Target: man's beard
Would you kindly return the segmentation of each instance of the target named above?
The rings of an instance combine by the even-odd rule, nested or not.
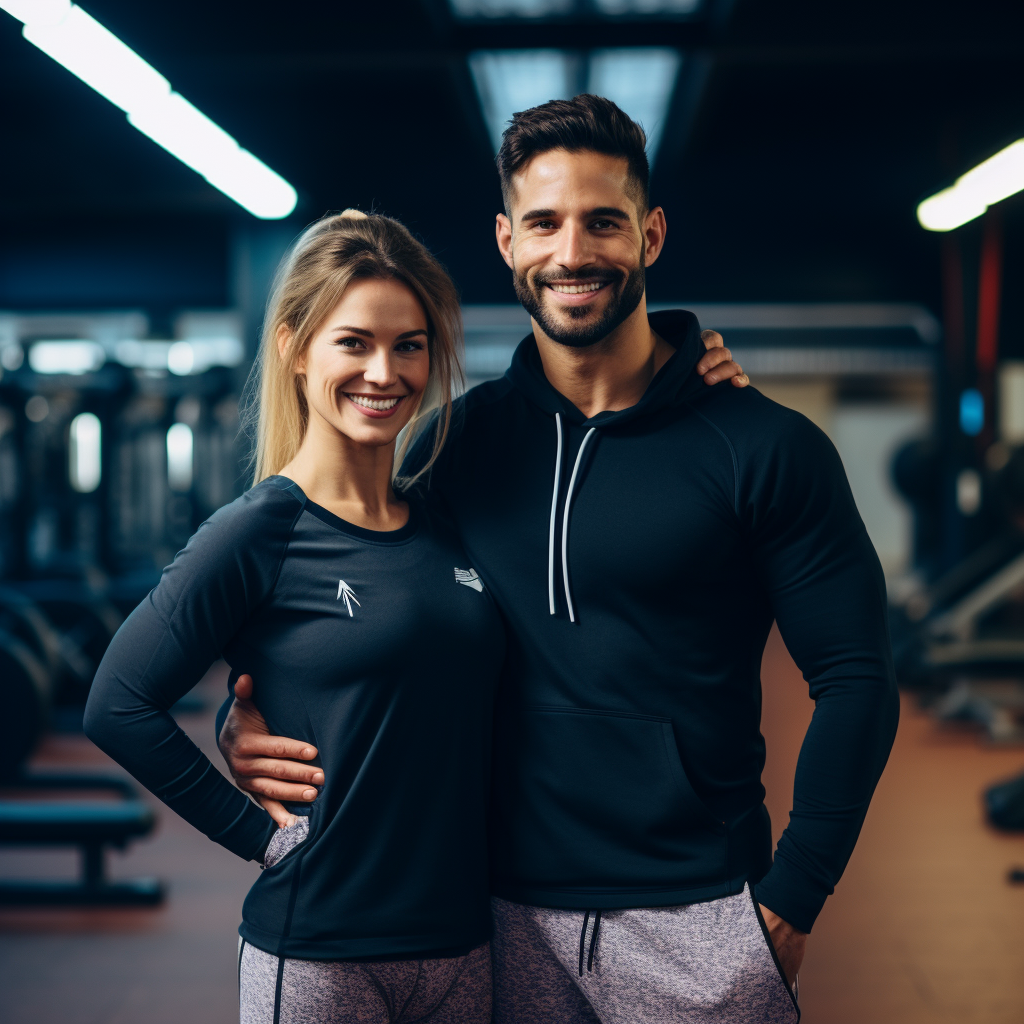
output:
[[[545,307],[541,293],[546,286],[544,278],[537,278],[532,287],[525,276],[513,271],[513,283],[519,301],[548,337],[557,343],[570,347],[579,348],[592,346],[609,335],[635,311],[643,297],[645,286],[645,269],[642,263],[627,274],[617,293],[613,295],[599,318],[588,323],[583,321],[594,316],[589,305],[563,307],[568,319],[582,321],[576,325],[562,326]],[[612,276],[595,274],[570,278],[563,274],[555,278],[559,283],[591,284],[622,281],[622,274]]]

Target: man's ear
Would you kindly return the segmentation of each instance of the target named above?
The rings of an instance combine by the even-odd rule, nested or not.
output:
[[[276,333],[276,343],[280,359],[285,362],[288,348],[292,340],[293,336],[291,329],[285,324],[280,324]],[[304,353],[296,362],[294,368],[294,372],[299,373],[305,373],[305,362]]]
[[[499,213],[496,217],[496,238],[498,247],[504,260],[510,269],[514,269],[514,264],[512,252],[512,226],[508,217],[503,213]]]
[[[650,267],[657,259],[664,245],[667,231],[667,226],[663,209],[655,206],[645,217],[642,226],[642,230],[645,246],[645,266]]]

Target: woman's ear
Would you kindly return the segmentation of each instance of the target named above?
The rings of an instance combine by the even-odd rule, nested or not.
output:
[[[287,358],[288,349],[292,341],[293,334],[288,325],[283,323],[279,325],[276,334],[276,343],[280,359],[284,362]],[[295,373],[304,373],[304,360],[300,357],[293,368]]]

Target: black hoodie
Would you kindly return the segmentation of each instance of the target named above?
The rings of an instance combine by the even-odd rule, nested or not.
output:
[[[707,387],[694,368],[704,350],[696,318],[684,310],[650,315],[651,326],[677,349],[634,407],[587,418],[547,382],[532,335],[520,343],[505,379],[478,386],[457,404],[452,435],[427,480],[431,494],[449,508],[470,558],[507,620],[509,647],[496,717],[491,849],[492,892],[531,905],[570,908],[661,906],[714,899],[739,892],[750,879],[761,902],[800,929],[808,931],[846,866],[895,734],[899,706],[887,637],[885,583],[833,445],[806,417],[769,401],[753,388]],[[772,861],[770,821],[763,804],[760,663],[774,618],[817,704],[798,763],[793,812]],[[415,468],[426,444],[406,464]]]

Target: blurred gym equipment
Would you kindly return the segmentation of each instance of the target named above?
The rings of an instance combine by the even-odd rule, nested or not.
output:
[[[122,849],[131,840],[151,833],[156,817],[131,783],[116,777],[76,774],[42,775],[25,772],[24,766],[49,723],[55,686],[69,666],[68,655],[84,658],[79,642],[92,639],[92,651],[101,654],[112,634],[103,630],[94,634],[83,632],[82,622],[102,623],[103,605],[96,611],[70,599],[51,602],[51,613],[63,614],[64,632],[55,629],[51,619],[22,592],[0,587],[0,696],[4,709],[0,727],[0,846],[75,846],[81,851],[82,869],[78,882],[0,880],[0,904],[153,905],[163,900],[163,885],[152,879],[114,883],[105,879],[104,852],[107,847]],[[114,794],[114,799],[84,799],[77,795],[103,791]]]
[[[109,791],[120,799],[0,799],[0,844],[11,846],[75,846],[81,853],[81,876],[73,882],[43,880],[35,881],[12,880],[0,881],[0,905],[156,905],[164,899],[164,886],[154,878],[111,883],[105,874],[105,850],[110,847],[122,850],[131,840],[150,834],[155,822],[154,812],[138,798],[138,793],[130,782],[112,777],[88,775],[20,775],[5,786],[6,790],[34,795],[42,792]]]
[[[0,580],[0,699],[6,712],[0,719],[0,846],[75,847],[80,851],[81,873],[76,882],[0,879],[0,905],[154,905],[164,898],[163,884],[152,879],[113,883],[105,875],[105,853],[151,833],[156,817],[131,783],[113,774],[35,774],[24,768],[46,730],[77,731],[94,673],[121,621],[157,581],[161,571],[204,518],[241,492],[243,477],[238,446],[238,387],[230,366],[239,346],[229,338],[170,342],[137,340],[147,325],[137,314],[22,318],[15,341],[0,339]],[[176,710],[196,710],[197,700],[181,701]],[[39,339],[41,330],[66,340]]]

